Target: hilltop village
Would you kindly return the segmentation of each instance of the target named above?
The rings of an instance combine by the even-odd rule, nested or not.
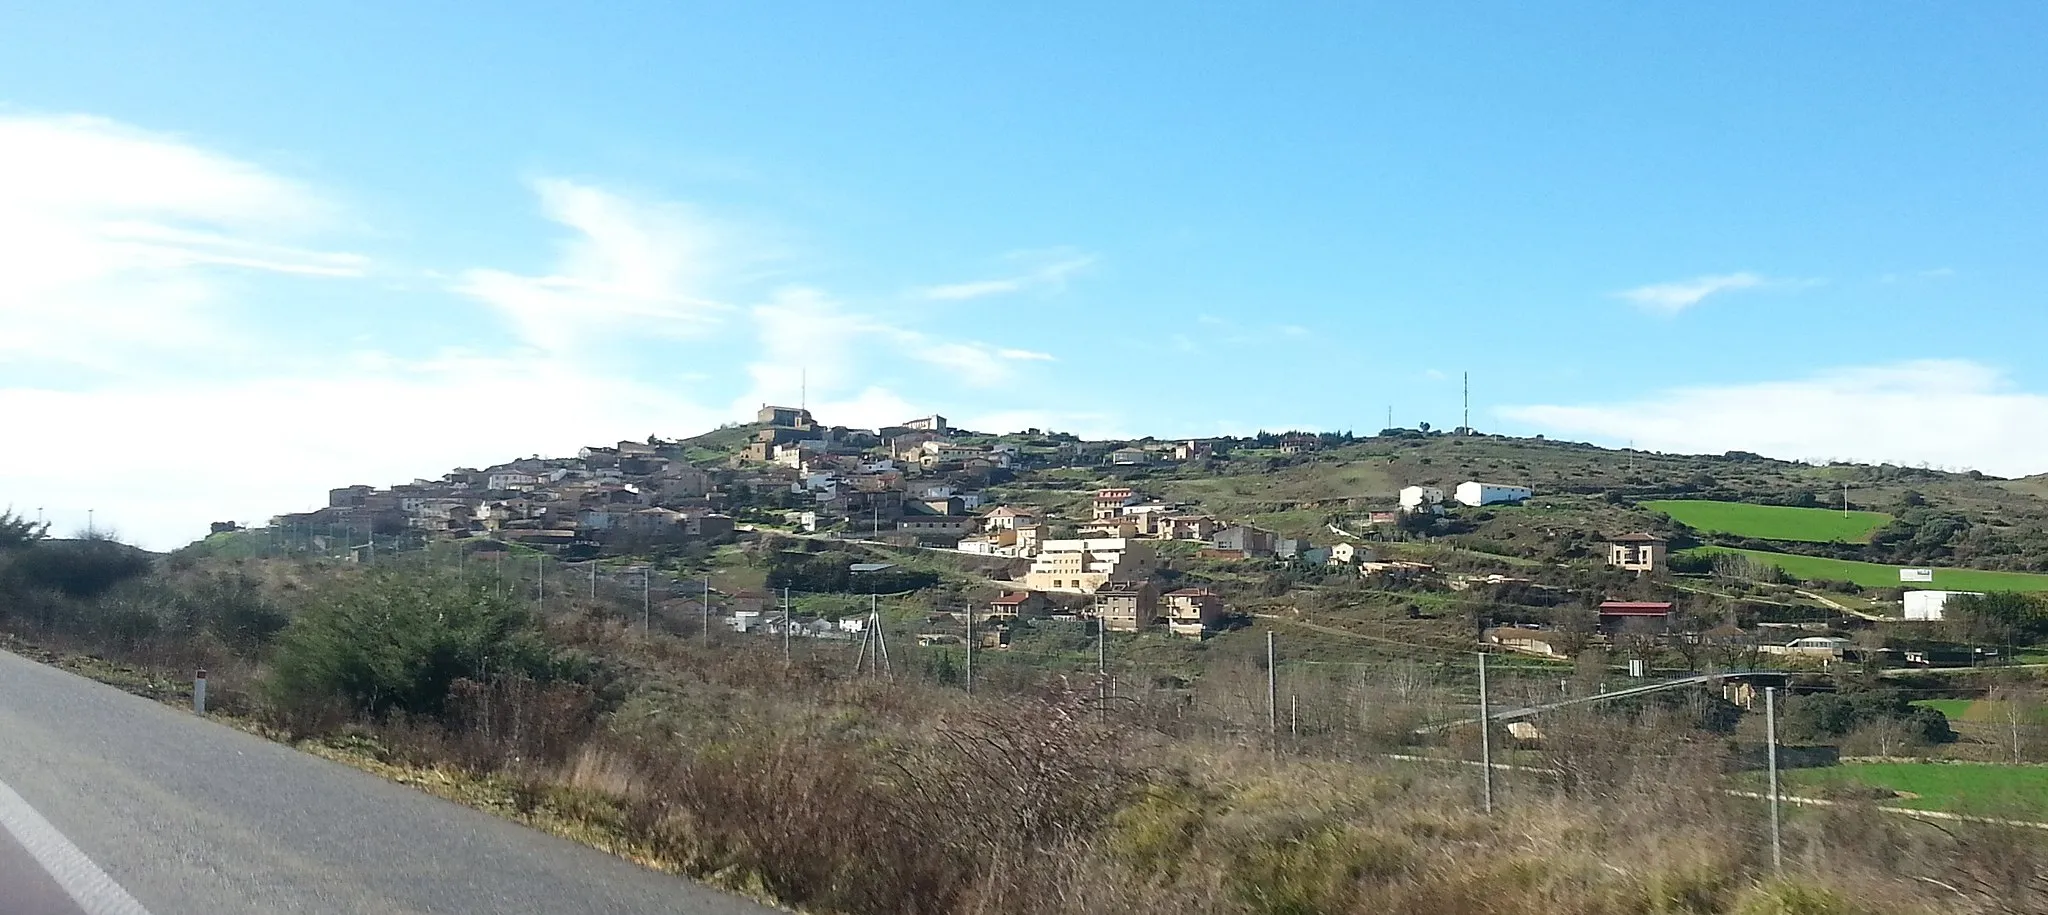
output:
[[[1323,538],[1292,535],[1205,510],[1200,504],[1156,498],[1133,486],[1100,487],[1072,512],[1002,499],[998,490],[1035,470],[1100,467],[1126,471],[1168,466],[1201,466],[1237,448],[1267,447],[1281,455],[1305,455],[1324,447],[1326,437],[1299,433],[1244,440],[1228,439],[1095,443],[1029,430],[1021,436],[993,436],[956,429],[937,414],[876,430],[821,425],[807,409],[763,405],[753,426],[725,430],[730,453],[713,452],[702,439],[630,441],[581,448],[574,458],[532,457],[394,486],[352,485],[331,490],[325,508],[272,518],[271,528],[358,556],[372,555],[381,536],[388,550],[423,541],[475,539],[531,547],[569,560],[633,554],[661,545],[725,543],[744,531],[777,530],[797,535],[949,551],[988,559],[997,577],[1015,584],[987,604],[996,619],[1056,615],[1098,619],[1111,631],[1163,630],[1196,638],[1227,625],[1236,613],[1215,589],[1160,587],[1161,550],[1212,560],[1275,560],[1345,568],[1361,575],[1409,576],[1433,571],[1427,563],[1381,558],[1363,540],[1332,524]],[[1440,516],[1448,503],[1475,507],[1524,501],[1534,494],[1528,487],[1469,480],[1455,487],[1409,486],[1392,503],[1360,513],[1362,524],[1395,526],[1404,515]]]
[[[1841,531],[1810,532],[1721,527],[1695,511],[1791,512],[1804,523],[1834,514],[1816,507],[1819,478],[1841,471],[1745,456],[1675,457],[1449,431],[1387,429],[1367,439],[1342,433],[1095,442],[1037,429],[999,435],[957,428],[937,414],[874,430],[825,425],[804,408],[762,406],[754,421],[690,438],[585,446],[573,457],[531,457],[384,488],[359,484],[331,490],[327,507],[271,519],[276,537],[354,560],[449,541],[477,551],[524,549],[573,563],[667,556],[707,558],[735,544],[768,544],[786,567],[822,550],[850,556],[871,592],[924,591],[931,609],[988,621],[990,639],[1011,620],[1088,620],[1109,631],[1205,637],[1267,619],[1386,617],[1372,636],[1438,652],[1482,642],[1498,650],[1569,660],[1592,646],[1696,667],[1709,654],[1731,663],[1773,653],[1825,663],[1975,664],[1999,657],[1999,648],[1943,622],[1948,599],[2002,588],[1967,576],[2011,574],[2018,590],[2034,590],[2038,575],[1883,567],[1860,559],[1933,566],[1976,546],[2015,554],[1978,557],[1981,566],[2030,568],[2038,522],[2025,499],[1977,511],[1994,481],[1904,468],[1856,467],[1865,497],[1899,501],[1896,516],[1860,505]],[[775,631],[788,624],[758,587],[740,587],[721,605],[734,629]],[[947,574],[880,584],[883,570],[914,554],[942,562]],[[861,591],[838,573],[822,591]],[[1915,485],[1955,504],[1941,511]],[[1999,541],[1982,536],[1994,524],[2011,533]],[[784,570],[778,581],[824,581]]]

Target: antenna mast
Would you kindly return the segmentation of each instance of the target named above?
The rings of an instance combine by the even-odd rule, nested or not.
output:
[[[1471,434],[1470,417],[1470,401],[1469,370],[1463,373],[1463,431],[1467,434]]]

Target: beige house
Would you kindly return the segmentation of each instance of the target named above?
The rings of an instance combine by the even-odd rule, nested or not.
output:
[[[1026,591],[1006,593],[992,601],[987,610],[987,617],[996,620],[1041,617],[1047,614],[1047,603],[1043,595]]]
[[[1122,632],[1141,632],[1149,628],[1158,616],[1158,591],[1151,581],[1111,581],[1095,593],[1095,611],[1105,629]]]
[[[1119,537],[1043,541],[1024,581],[1025,588],[1036,591],[1093,594],[1110,581],[1133,581],[1149,579],[1159,565],[1151,543],[1146,541]]]
[[[1093,520],[1102,520],[1120,517],[1126,507],[1140,503],[1141,498],[1135,490],[1125,487],[1097,489],[1093,501]]]
[[[1135,520],[1124,518],[1122,519],[1105,519],[1082,524],[1076,528],[1083,537],[1094,538],[1136,538],[1140,532],[1138,524]]]
[[[1020,526],[1035,524],[1037,519],[1034,514],[1007,506],[999,506],[981,515],[984,529],[991,531],[1011,531]]]
[[[1649,533],[1632,533],[1613,538],[1607,543],[1608,551],[1607,563],[1612,567],[1640,573],[1658,573],[1664,571],[1668,552],[1668,541]]]
[[[1177,515],[1158,519],[1155,535],[1160,539],[1171,540],[1208,541],[1221,527],[1216,519],[1207,515]]]
[[[1174,634],[1198,638],[1206,631],[1218,628],[1229,612],[1220,596],[1205,588],[1186,588],[1167,593],[1161,598],[1160,613],[1166,618],[1169,628]]]

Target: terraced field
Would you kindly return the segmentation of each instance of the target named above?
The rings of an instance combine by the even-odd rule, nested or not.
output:
[[[1868,588],[1900,587],[1897,566],[1759,551],[1716,547],[1702,547],[1688,552],[1740,554],[1780,568],[1793,577],[1804,580],[1846,580]],[[1920,584],[1915,587],[1937,590],[1993,591],[2048,591],[2048,575],[2029,573],[1947,568],[1935,568],[1933,582]]]
[[[1641,507],[1662,513],[1698,531],[1767,540],[1866,543],[1875,531],[1893,521],[1893,516],[1882,512],[1833,510],[1702,500],[1660,500],[1641,503]]]

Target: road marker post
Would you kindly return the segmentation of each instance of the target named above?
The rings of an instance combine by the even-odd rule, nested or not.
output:
[[[207,673],[205,669],[197,669],[193,683],[193,707],[195,714],[203,717],[206,713],[207,683]]]

